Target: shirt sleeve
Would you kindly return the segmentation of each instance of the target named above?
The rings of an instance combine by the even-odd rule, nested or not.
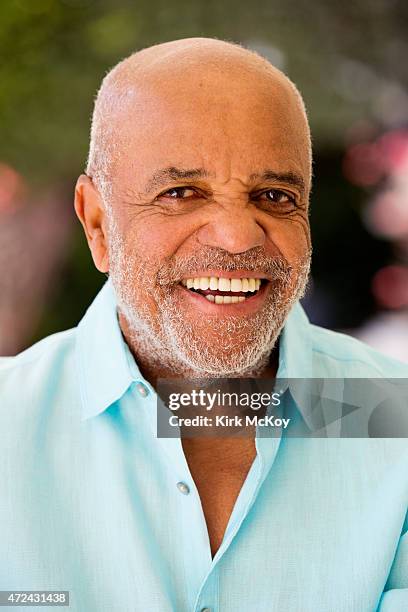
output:
[[[408,512],[407,514],[404,525],[390,573],[387,580],[383,594],[382,594],[377,612],[400,612],[403,610],[408,610]]]

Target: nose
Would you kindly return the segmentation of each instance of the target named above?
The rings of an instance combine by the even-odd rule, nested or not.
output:
[[[242,253],[255,247],[264,246],[265,242],[265,233],[263,229],[257,222],[254,216],[254,212],[248,209],[243,210],[240,208],[236,210],[221,210],[206,224],[201,227],[197,233],[197,238],[200,243],[205,246],[217,247],[234,254]]]

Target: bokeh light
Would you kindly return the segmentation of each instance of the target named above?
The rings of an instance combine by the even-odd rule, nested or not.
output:
[[[374,277],[372,283],[373,291],[376,298],[381,305],[387,308],[394,309],[402,308],[408,306],[408,267],[395,265],[390,265],[379,270]]]
[[[0,162],[0,215],[3,213],[11,212],[19,206],[25,190],[25,186],[23,178],[19,173],[8,164]]]

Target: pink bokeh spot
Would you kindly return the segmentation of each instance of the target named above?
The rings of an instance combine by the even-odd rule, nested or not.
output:
[[[343,162],[343,173],[347,180],[354,184],[367,187],[374,185],[379,182],[383,175],[383,169],[380,149],[376,143],[359,143],[350,146],[346,152]]]
[[[408,171],[408,131],[404,130],[396,130],[385,134],[378,139],[378,146],[381,153],[382,163],[385,172],[392,174],[397,174]]]
[[[369,142],[361,142],[350,145],[345,154],[343,162],[343,172],[346,179],[355,184],[364,187],[369,187],[377,184],[380,180],[386,176],[404,174],[408,172],[408,130],[394,130],[382,135],[376,140]]]
[[[367,212],[367,223],[369,227],[375,234],[386,237],[397,238],[408,237],[408,198],[406,193],[398,191],[384,191],[377,196],[372,202]]]
[[[20,202],[20,199],[25,189],[24,181],[21,175],[9,165],[0,162],[0,213],[5,212],[10,212],[17,208]]]
[[[372,281],[372,290],[375,297],[382,306],[392,309],[402,308],[408,306],[408,267],[400,265],[390,265],[379,270],[374,277]]]

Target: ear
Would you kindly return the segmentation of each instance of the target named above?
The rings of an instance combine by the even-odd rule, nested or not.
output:
[[[76,213],[83,227],[95,266],[101,272],[108,272],[109,268],[107,235],[106,230],[107,224],[105,209],[100,194],[89,177],[83,174],[78,179],[76,184],[74,205]]]

